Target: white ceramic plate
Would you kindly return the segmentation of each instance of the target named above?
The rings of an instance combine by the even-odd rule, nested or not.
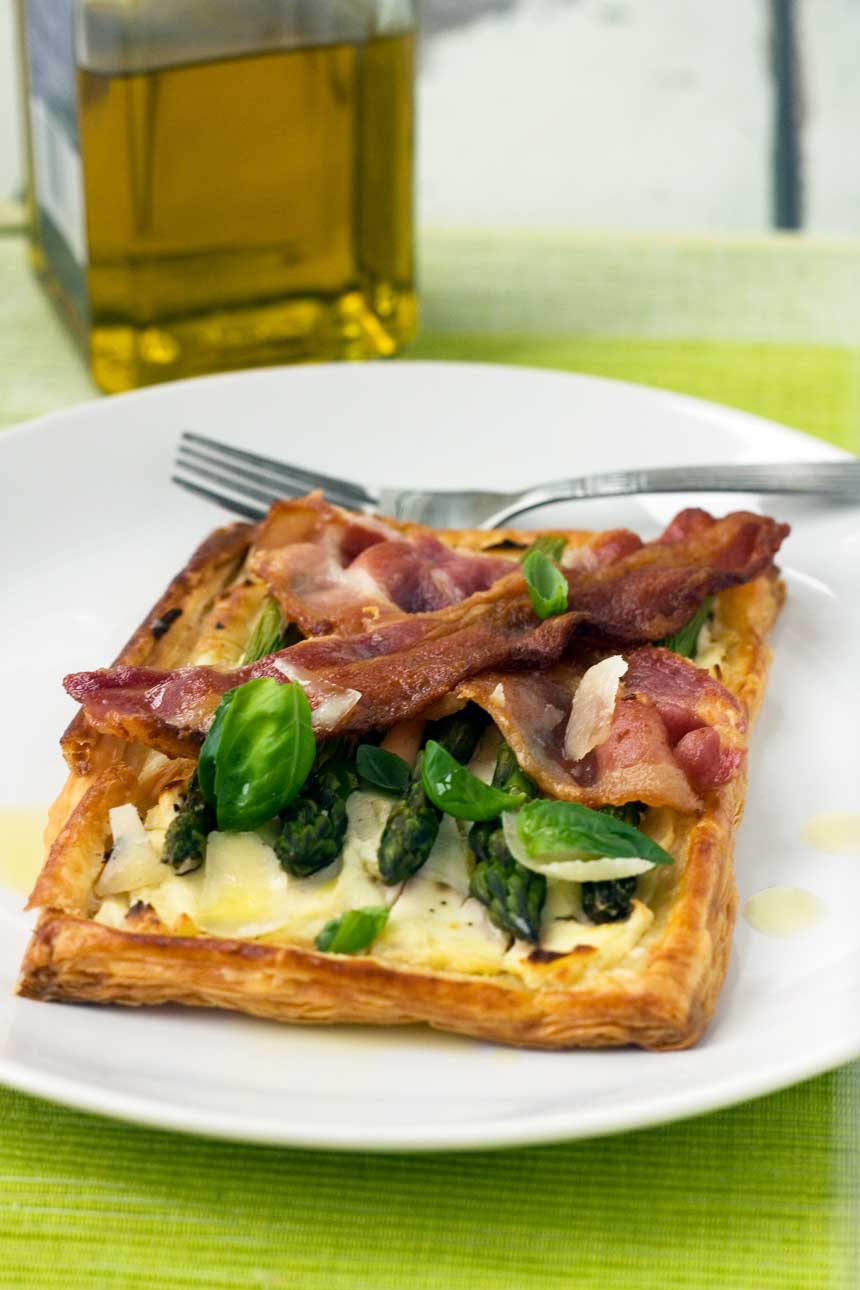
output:
[[[749,803],[737,845],[741,900],[775,883],[807,887],[825,903],[826,917],[801,937],[768,939],[741,921],[717,1017],[705,1040],[693,1051],[662,1055],[625,1051],[548,1054],[515,1051],[417,1029],[298,1028],[201,1011],[121,1009],[48,1005],[17,999],[10,994],[31,921],[14,890],[0,889],[0,1077],[11,1085],[79,1107],[167,1127],[265,1142],[340,1148],[391,1149],[482,1147],[593,1135],[656,1123],[755,1097],[860,1054],[860,856],[824,855],[803,844],[801,827],[816,811],[857,809],[858,641],[860,637],[860,509],[778,499],[768,504],[795,526],[782,560],[791,595],[778,631],[770,691],[753,741]],[[225,516],[168,483],[178,431],[192,429],[371,482],[508,487],[611,466],[840,457],[820,441],[731,410],[647,389],[585,377],[468,365],[398,363],[275,370],[195,380],[83,406],[0,435],[1,529],[4,582],[0,652],[4,732],[0,747],[0,805],[48,805],[64,777],[56,739],[75,709],[59,684],[63,673],[108,662],[198,540]],[[661,498],[552,508],[552,521],[602,527],[624,524],[651,535],[689,498]],[[761,500],[717,497],[702,501],[720,512]]]

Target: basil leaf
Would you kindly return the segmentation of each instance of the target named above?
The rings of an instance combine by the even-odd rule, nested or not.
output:
[[[267,597],[260,616],[242,658],[242,665],[249,664],[278,651],[281,646],[283,631],[281,609],[273,598]]]
[[[233,689],[223,694],[200,752],[198,768],[198,782],[205,798],[213,806],[216,802],[216,768],[217,754],[227,713],[237,691]]]
[[[496,819],[504,812],[518,809],[525,799],[524,794],[517,792],[509,792],[487,785],[467,770],[437,741],[429,739],[423,752],[421,770],[423,788],[430,801],[442,811],[458,819],[472,821],[487,821]]]
[[[281,684],[272,678],[256,678],[233,690],[219,726],[215,732],[214,749],[204,746],[204,773],[208,785],[211,761],[215,766],[214,793],[219,829],[231,831],[251,830],[271,819],[293,800],[306,780],[315,759],[316,747],[312,730],[310,705],[302,687],[296,683]]]
[[[569,588],[564,575],[548,556],[541,551],[533,548],[524,559],[522,566],[533,608],[541,620],[566,612],[568,605]]]
[[[406,791],[411,775],[411,769],[406,760],[396,754],[371,744],[363,744],[358,747],[356,754],[356,767],[361,778],[377,788],[400,795]]]
[[[389,912],[385,906],[368,906],[348,911],[337,918],[328,922],[314,940],[318,949],[325,952],[344,954],[354,954],[366,948],[383,930],[388,920]]]
[[[555,535],[542,535],[534,541],[526,555],[534,551],[539,551],[553,561],[560,561],[566,546],[566,540],[563,536]]]
[[[612,816],[586,807],[579,803],[538,799],[527,803],[520,811],[516,821],[518,838],[530,858],[591,860],[606,857],[639,857],[657,865],[674,863],[672,856],[636,827]]]
[[[684,657],[691,658],[695,655],[701,630],[713,609],[714,597],[708,597],[688,622],[676,633],[670,635],[656,642],[657,645],[671,650]]]

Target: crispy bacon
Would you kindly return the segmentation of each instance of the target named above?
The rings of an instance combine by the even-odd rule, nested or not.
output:
[[[492,672],[468,680],[459,687],[459,697],[477,702],[491,714],[523,767],[547,793],[559,799],[580,801],[588,805],[621,804],[633,800],[690,811],[701,808],[700,794],[730,779],[743,763],[746,722],[740,703],[726,688],[689,661],[661,648],[640,648],[627,654],[628,665],[607,738],[577,763],[566,759],[564,736],[573,697],[585,667],[567,660],[542,673],[523,674]]]
[[[429,531],[347,513],[314,496],[275,504],[260,528],[250,559],[249,567],[267,582],[288,621],[296,623],[307,635],[357,634],[402,613],[422,613],[443,609],[490,587],[517,568],[516,562],[497,555],[462,553],[443,543]],[[632,641],[660,639],[689,619],[707,595],[755,577],[769,566],[789,528],[768,518],[740,511],[717,521],[702,510],[681,511],[658,540],[645,544],[627,529],[595,534],[583,545],[569,547],[563,560],[571,592],[571,606],[609,635]]]
[[[358,569],[374,581],[395,609],[407,613],[434,611],[462,601],[477,592],[487,590],[500,578],[516,570],[516,562],[496,556],[458,554],[434,537],[421,535],[411,540],[389,541],[376,544],[363,552],[349,567],[350,573]]]
[[[790,528],[767,517],[739,511],[717,520],[702,510],[681,511],[661,537],[592,572],[575,569],[569,571],[570,605],[607,634],[628,641],[657,640],[679,629],[694,613],[708,595],[751,580],[768,570]]]
[[[497,580],[517,569],[517,562],[498,556],[457,552],[426,530],[403,530],[383,521],[351,515],[313,495],[294,501],[276,503],[261,526],[250,559],[250,569],[266,581],[288,621],[296,623],[307,635],[324,635],[334,631],[357,633],[400,614],[437,611],[460,602],[477,592],[488,590]]]
[[[596,533],[586,544],[567,549],[563,556],[562,563],[565,570],[592,571],[605,568],[622,558],[642,548],[643,543],[640,537],[628,529],[618,529]]]
[[[232,672],[194,666],[172,673],[130,667],[71,675],[65,682],[96,730],[145,743],[173,755],[189,755],[198,745],[223,692],[257,675],[299,680],[307,687],[321,732],[382,729],[450,696],[459,683],[489,669],[546,668],[560,659],[576,629],[642,643],[679,630],[709,593],[749,580],[768,568],[788,528],[767,518],[739,512],[717,521],[701,512],[683,512],[659,541],[643,546],[623,529],[594,539],[595,565],[568,569],[571,612],[540,624],[535,616],[520,572],[499,574],[510,562],[492,557],[457,555],[421,533],[408,544],[386,522],[350,516],[313,497],[274,508],[265,522],[255,555],[291,562],[298,552],[306,564],[294,567],[280,600],[288,617],[322,612],[329,594],[341,613],[343,580],[389,587],[377,627],[353,634],[323,635]],[[640,663],[640,679],[626,678],[626,693],[655,708],[650,716],[625,710],[625,721],[594,754],[595,766],[577,767],[579,788],[597,789],[583,781],[597,772],[608,801],[650,798],[630,788],[630,776],[610,790],[607,775],[622,764],[621,754],[603,765],[616,743],[649,749],[650,765],[670,766],[689,788],[687,800],[738,764],[721,732],[718,750],[707,736],[683,740],[713,721],[697,719],[708,696],[678,699],[679,677]],[[396,606],[397,597],[411,607],[429,595],[466,597],[435,611],[409,613]],[[493,586],[469,595],[468,588],[489,578]],[[67,747],[68,756],[86,759],[86,748]],[[666,746],[656,736],[655,714]],[[327,583],[320,571],[337,571]]]
[[[708,673],[668,650],[651,648],[636,650],[630,655],[628,672],[624,679],[626,694],[635,693],[653,704],[666,730],[675,758],[696,790],[703,791],[726,782],[737,772],[745,756],[746,717],[741,704],[728,690]]]
[[[328,636],[309,640],[232,672],[193,666],[169,673],[145,668],[120,668],[73,674],[64,679],[67,692],[81,703],[91,724],[100,731],[145,743],[171,755],[189,755],[198,746],[221,696],[228,690],[258,676],[301,681],[317,714],[320,733],[384,729],[399,720],[412,717],[453,690],[462,679],[491,666],[543,667],[560,657],[578,622],[576,614],[559,615],[540,624],[522,590],[522,578],[517,574],[490,590],[437,613],[399,617],[381,625],[375,631],[351,637]],[[354,692],[358,696],[351,705],[338,705],[331,700]],[[329,724],[326,713],[343,713]]]

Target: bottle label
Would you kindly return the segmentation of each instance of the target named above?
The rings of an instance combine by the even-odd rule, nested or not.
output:
[[[73,0],[26,0],[26,38],[29,64],[30,108],[35,194],[43,250],[53,269],[85,318],[87,313],[86,279],[87,249],[83,178],[78,124],[73,14]]]

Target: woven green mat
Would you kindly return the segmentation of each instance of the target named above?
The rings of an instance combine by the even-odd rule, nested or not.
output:
[[[792,344],[598,338],[587,339],[553,336],[450,335],[435,333],[420,338],[408,350],[408,357],[424,359],[454,359],[515,364],[586,373],[674,390],[743,409],[794,426],[860,454],[860,348]]]
[[[860,1104],[860,1070],[855,1066],[746,1106],[678,1125],[584,1143],[493,1153],[413,1157],[329,1154],[228,1145],[142,1130],[87,1117],[8,1093],[0,1097],[0,1286],[112,1290],[246,1287],[288,1290],[596,1290],[732,1287],[741,1290],[849,1290],[857,1267],[857,1109]]]
[[[0,1287],[117,1290],[256,1287],[278,1290],[638,1290],[723,1287],[754,1290],[850,1290],[860,1274],[860,1062],[757,1102],[684,1123],[615,1138],[508,1152],[417,1157],[331,1154],[247,1147],[157,1133],[74,1113],[7,1091],[0,1091]],[[766,414],[860,451],[860,307],[844,286],[848,251],[829,250],[817,258],[797,245],[729,248],[628,245],[621,256],[604,241],[559,242],[549,256],[525,243],[488,250],[465,239],[430,246],[425,297],[429,330],[410,350],[411,357],[491,360],[590,372],[681,390]],[[86,397],[87,381],[21,275],[13,313],[39,322],[38,332],[0,334],[0,368],[11,382],[0,423]],[[528,297],[518,313],[515,265],[532,255]],[[723,292],[718,313],[709,312],[710,288],[724,279],[734,291]],[[538,264],[548,275],[545,293],[534,285]],[[606,308],[607,278],[612,278],[616,308]]]

